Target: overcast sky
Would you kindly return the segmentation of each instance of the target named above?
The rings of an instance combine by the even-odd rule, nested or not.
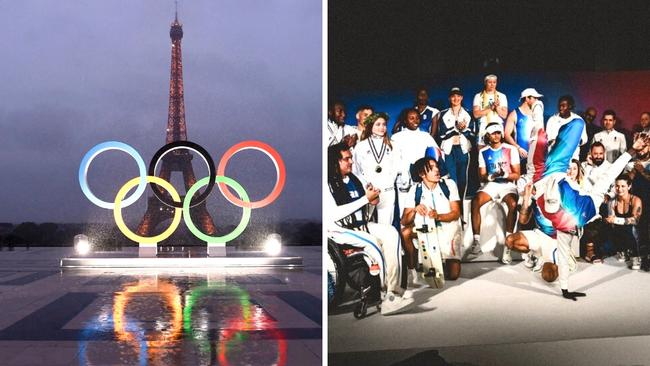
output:
[[[17,223],[25,221],[58,222],[112,221],[112,212],[95,207],[81,192],[77,179],[79,164],[84,154],[95,144],[108,140],[123,141],[138,150],[147,164],[156,150],[165,144],[170,68],[170,46],[169,29],[174,17],[174,2],[157,0],[55,1],[36,0],[4,2],[0,14],[0,81],[0,221]],[[225,150],[239,141],[252,139],[264,141],[277,149],[284,158],[287,168],[287,179],[283,194],[273,205],[253,211],[252,219],[260,222],[304,218],[321,220],[321,1],[287,0],[244,1],[240,0],[192,0],[179,2],[179,16],[184,32],[182,43],[186,115],[188,139],[205,147],[212,155],[216,164]],[[96,159],[90,168],[89,179],[91,187],[101,199],[110,200],[127,180],[137,175],[136,165],[126,154],[112,151]],[[254,200],[270,192],[275,178],[272,162],[261,153],[245,152],[232,160],[226,174],[240,181]],[[224,202],[214,190],[207,204],[216,221],[238,219],[240,210]],[[126,219],[138,220],[144,212],[147,201],[142,197],[134,207],[125,210]],[[194,166],[198,179],[206,174],[203,162],[195,158]]]

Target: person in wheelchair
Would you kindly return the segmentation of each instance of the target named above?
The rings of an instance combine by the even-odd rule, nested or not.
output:
[[[413,242],[417,237],[415,229],[419,228],[426,223],[429,227],[437,225],[436,232],[439,240],[438,244],[444,261],[444,272],[446,279],[455,280],[459,277],[461,268],[460,259],[461,232],[459,220],[461,207],[461,203],[456,183],[450,179],[442,179],[440,173],[437,162],[429,156],[417,160],[411,167],[412,180],[418,184],[412,186],[405,204],[404,212],[401,220],[402,228],[402,242],[406,253],[409,276],[413,278],[413,284],[419,283],[416,269],[417,255]]]
[[[339,244],[344,244],[363,249],[371,260],[369,264],[371,274],[378,272],[381,285],[386,291],[385,297],[381,304],[381,315],[390,315],[405,311],[413,304],[414,299],[401,296],[404,292],[400,285],[400,258],[399,235],[396,229],[389,225],[368,222],[367,218],[369,205],[376,205],[379,200],[379,190],[370,185],[366,185],[352,173],[352,155],[347,145],[339,143],[328,147],[328,185],[330,193],[325,195],[324,202],[328,238]]]

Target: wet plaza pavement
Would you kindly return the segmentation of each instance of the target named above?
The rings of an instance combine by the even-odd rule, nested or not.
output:
[[[321,247],[287,247],[285,251],[304,258],[304,269],[193,269],[184,271],[107,269],[97,270],[59,270],[59,259],[72,254],[72,248],[33,248],[0,251],[0,365],[312,365],[322,363]]]

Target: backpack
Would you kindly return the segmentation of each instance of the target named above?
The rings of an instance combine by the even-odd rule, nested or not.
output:
[[[445,179],[441,177],[441,180],[437,183],[439,184],[442,191],[446,198],[449,199],[450,193],[450,191]],[[415,196],[415,206],[419,205],[422,195],[422,183],[418,183],[416,187]]]

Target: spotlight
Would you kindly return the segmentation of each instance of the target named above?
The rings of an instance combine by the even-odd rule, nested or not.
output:
[[[88,236],[87,236],[83,234],[79,234],[74,237],[74,247],[77,254],[82,255],[87,255],[91,250],[91,244],[90,244]]]
[[[282,249],[281,236],[275,233],[269,235],[265,241],[263,245],[264,251],[269,255],[276,256],[280,254]]]

